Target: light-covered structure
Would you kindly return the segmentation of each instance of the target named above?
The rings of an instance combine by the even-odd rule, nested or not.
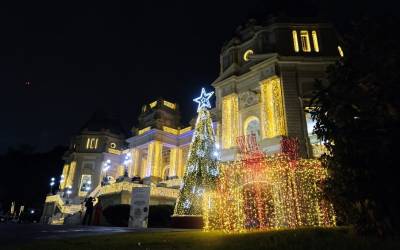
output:
[[[329,23],[303,23],[281,22],[276,19],[262,25],[250,20],[247,24],[238,28],[235,37],[223,46],[220,56],[220,74],[212,84],[215,89],[216,105],[212,112],[217,141],[221,147],[221,161],[228,161],[238,159],[238,146],[236,140],[239,136],[254,133],[263,151],[269,154],[280,152],[280,141],[283,136],[299,138],[302,158],[318,157],[323,147],[312,133],[313,122],[308,112],[312,108],[309,103],[315,79],[324,80],[327,67],[337,61],[340,56],[344,56],[336,32]],[[98,197],[104,207],[114,204],[130,204],[132,188],[136,186],[151,186],[150,204],[173,204],[176,200],[183,175],[193,131],[191,126],[183,126],[180,122],[179,105],[160,98],[142,107],[142,112],[138,118],[138,126],[132,130],[133,136],[126,136],[122,128],[115,120],[94,116],[73,139],[69,150],[64,156],[65,164],[58,194],[47,196],[42,221],[50,223],[72,222],[71,215],[77,216],[81,210],[81,204],[86,196]]]
[[[321,146],[312,134],[313,123],[307,110],[311,109],[309,102],[316,79],[324,80],[327,67],[337,61],[339,57],[343,55],[336,32],[330,24],[322,23],[296,23],[272,21],[266,24],[257,24],[253,19],[244,26],[239,27],[234,38],[224,45],[221,51],[220,58],[220,74],[212,84],[216,93],[216,111],[219,128],[221,144],[223,148],[222,160],[232,160],[237,158],[237,149],[236,138],[241,135],[255,133],[264,152],[275,153],[280,151],[279,143],[282,136],[297,137],[300,141],[300,149],[303,157],[311,157],[320,155]]]

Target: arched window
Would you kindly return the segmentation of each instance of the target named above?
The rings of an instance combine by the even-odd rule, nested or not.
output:
[[[260,124],[259,119],[255,116],[251,116],[247,118],[244,123],[244,135],[255,134],[257,139],[257,141],[259,141],[261,137],[260,132]]]

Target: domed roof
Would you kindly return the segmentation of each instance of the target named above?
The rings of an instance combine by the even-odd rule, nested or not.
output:
[[[119,119],[109,114],[104,110],[97,110],[92,116],[85,124],[81,129],[81,132],[108,132],[117,135],[121,135],[126,136],[126,131],[122,125]]]

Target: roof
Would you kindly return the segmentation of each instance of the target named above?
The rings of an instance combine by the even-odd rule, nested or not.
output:
[[[108,132],[117,135],[121,135],[126,136],[126,131],[122,125],[119,119],[103,110],[97,110],[92,116],[84,125],[81,129],[81,132]]]

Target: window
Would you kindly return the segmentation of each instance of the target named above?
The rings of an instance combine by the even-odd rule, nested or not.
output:
[[[340,56],[343,57],[344,57],[344,54],[342,49],[341,46],[338,46],[338,51]]]
[[[318,39],[316,31],[312,31],[312,37],[313,41],[314,49],[315,52],[319,52],[319,48]]]
[[[257,141],[259,141],[261,137],[260,132],[260,123],[258,118],[254,116],[253,116],[246,118],[244,125],[244,131],[245,135],[255,134]]]
[[[254,51],[250,49],[246,51],[243,56],[243,60],[245,61],[249,61],[251,59],[248,57],[254,54]]]
[[[91,190],[91,175],[82,175],[81,180],[80,188],[79,189],[79,193],[82,195],[84,195]]]
[[[299,52],[299,46],[298,42],[297,31],[293,30],[292,32],[293,40],[294,50],[295,52]]]
[[[309,36],[308,31],[303,30],[301,31],[300,32],[300,36],[302,48],[303,52],[311,52],[311,49]]]
[[[98,138],[87,138],[86,149],[97,149],[98,143]]]

